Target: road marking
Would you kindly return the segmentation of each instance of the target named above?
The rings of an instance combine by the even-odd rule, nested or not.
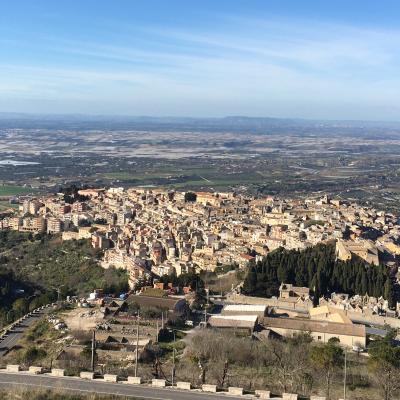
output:
[[[26,371],[22,371],[18,373],[0,370],[0,374],[16,377],[27,376],[31,379],[54,379],[55,383],[51,384],[31,383],[23,382],[5,381],[0,379],[0,386],[9,384],[14,385],[20,385],[40,387],[55,389],[62,389],[66,391],[78,391],[102,394],[112,394],[120,396],[131,397],[153,400],[175,400],[174,394],[177,393],[186,394],[193,398],[216,397],[220,398],[221,396],[231,399],[239,399],[238,397],[232,396],[225,392],[221,392],[213,393],[194,390],[185,392],[176,388],[169,387],[161,388],[143,385],[135,385],[130,388],[126,382],[105,382],[101,380],[85,380],[79,377],[71,376],[59,377],[45,374],[43,375],[31,375]],[[68,380],[72,380],[76,383],[99,385],[106,385],[114,388],[124,384],[124,389],[143,390],[149,390],[162,391],[164,396],[164,392],[174,397],[154,397],[137,394],[129,394],[113,392],[102,391],[95,388],[91,389],[83,389],[73,388],[68,386]],[[65,380],[67,385],[67,386],[63,386]]]
[[[138,398],[143,397],[140,395],[134,395],[128,394],[103,391],[96,390],[82,389],[65,387],[59,386],[39,384],[23,382],[24,383],[10,382],[0,382],[0,385],[3,384],[19,385],[37,387],[52,389],[56,389],[68,391],[75,391],[89,393],[105,394],[109,395],[113,395]],[[174,398],[158,397],[152,397],[146,396],[145,399],[154,400],[174,400]]]

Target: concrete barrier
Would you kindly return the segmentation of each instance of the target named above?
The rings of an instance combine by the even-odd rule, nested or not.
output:
[[[310,400],[326,400],[326,397],[322,396],[310,396]]]
[[[29,373],[38,374],[42,374],[43,372],[43,367],[39,366],[30,366],[28,370]]]
[[[110,382],[117,382],[118,380],[118,376],[113,374],[104,374],[103,379],[105,380],[103,381]]]
[[[83,372],[80,372],[80,378],[85,379],[93,380],[94,378],[94,372],[85,371],[81,371]]]
[[[20,365],[16,365],[8,364],[6,367],[6,371],[9,372],[19,372],[21,370]]]
[[[141,377],[136,377],[128,376],[127,381],[127,383],[132,384],[140,385],[142,382],[142,381]]]
[[[177,382],[176,387],[178,388],[176,389],[191,390],[191,383],[189,382]]]
[[[166,385],[166,380],[164,379],[152,379],[152,386],[159,387],[165,387]]]
[[[215,392],[213,393],[217,392],[217,387],[216,385],[204,384],[202,386],[202,391],[207,392]]]
[[[235,387],[228,387],[228,393],[232,395],[241,395],[239,396],[243,395],[243,388]]]
[[[65,370],[63,369],[57,369],[53,368],[50,373],[52,376],[56,376],[60,377],[65,376]]]
[[[270,391],[264,390],[256,390],[255,393],[255,395],[259,397],[261,399],[270,399]]]
[[[282,396],[282,400],[296,400],[298,399],[298,395],[297,394],[289,393],[283,393]]]

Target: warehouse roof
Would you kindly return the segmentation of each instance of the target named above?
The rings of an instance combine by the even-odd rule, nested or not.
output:
[[[223,309],[225,311],[230,311],[250,312],[262,312],[266,311],[267,307],[266,305],[259,305],[239,304],[234,304],[230,305],[225,305]]]
[[[219,316],[213,315],[215,316],[211,316],[208,322],[211,327],[220,328],[243,328],[254,329],[258,319],[258,315],[217,315]]]
[[[261,321],[266,328],[279,328],[293,330],[316,332],[326,333],[339,335],[343,335],[365,337],[366,335],[366,331],[365,326],[354,324],[347,324],[332,322],[323,322],[306,319],[284,318],[274,318],[266,317]]]

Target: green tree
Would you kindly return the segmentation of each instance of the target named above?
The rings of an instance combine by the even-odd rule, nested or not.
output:
[[[27,313],[29,308],[29,304],[27,300],[22,298],[18,298],[20,299],[15,300],[12,306],[13,311],[14,311],[17,316],[22,316]]]
[[[393,282],[391,278],[389,277],[387,277],[384,288],[384,298],[388,301],[389,305],[389,307],[393,307],[395,303],[394,295]]]
[[[257,272],[255,267],[251,267],[249,271],[248,275],[247,275],[243,285],[243,289],[244,293],[249,294],[251,294],[255,290],[257,283]]]
[[[197,198],[197,195],[195,193],[191,192],[186,192],[184,198],[186,203],[187,202],[195,202]]]
[[[396,330],[390,330],[386,336],[377,340],[370,346],[369,351],[370,359],[369,357],[368,365],[375,378],[376,383],[380,389],[383,400],[391,400],[397,398],[400,390],[400,348],[393,345],[393,341],[396,336]]]
[[[390,277],[390,271],[382,265],[369,265],[357,257],[347,261],[336,260],[335,251],[335,241],[325,244],[319,244],[301,251],[279,248],[271,252],[260,262],[249,268],[243,287],[243,292],[248,295],[268,297],[278,295],[279,283],[284,282],[309,287],[314,293],[316,299],[334,292],[339,292],[347,293],[351,296],[355,294],[368,294],[377,297],[382,296],[388,299],[390,306],[394,305],[396,300],[393,280]]]
[[[21,360],[24,364],[29,365],[30,365],[36,361],[46,356],[46,352],[42,349],[34,346],[31,346],[26,349],[23,354]]]
[[[311,359],[314,364],[319,371],[323,374],[325,378],[326,388],[326,397],[330,400],[330,392],[332,381],[337,370],[342,366],[343,362],[343,351],[335,341],[331,341],[323,345],[313,347],[311,351]]]

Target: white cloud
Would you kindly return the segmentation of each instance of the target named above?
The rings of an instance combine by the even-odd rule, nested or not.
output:
[[[112,113],[122,108],[129,110],[134,106],[143,113],[201,115],[230,114],[269,115],[319,117],[350,118],[351,106],[357,111],[357,119],[365,109],[365,118],[380,119],[391,118],[398,110],[391,106],[400,102],[400,82],[398,78],[400,56],[397,51],[400,32],[370,29],[305,21],[253,20],[233,18],[223,22],[224,29],[202,31],[135,27],[135,36],[125,27],[119,29],[119,39],[111,43],[56,38],[40,38],[37,59],[23,62],[10,58],[7,63],[0,63],[0,96],[16,99],[42,99],[64,101],[70,108],[73,101],[85,103],[88,109],[93,104],[93,110],[106,108]],[[12,44],[0,40],[0,48]],[[19,48],[32,44],[20,42]],[[376,110],[376,115],[371,114],[371,110]],[[305,115],[298,115],[299,109]]]

